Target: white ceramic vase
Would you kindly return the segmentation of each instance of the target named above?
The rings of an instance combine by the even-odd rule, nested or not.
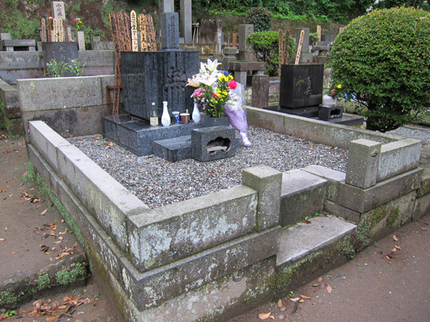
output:
[[[194,104],[192,115],[192,119],[194,122],[195,123],[199,123],[201,119],[200,111],[199,110],[198,105],[199,104],[195,103]]]
[[[163,111],[161,119],[161,124],[166,127],[170,126],[171,122],[171,119],[168,110],[168,106],[167,108],[168,103],[167,101],[163,101]]]

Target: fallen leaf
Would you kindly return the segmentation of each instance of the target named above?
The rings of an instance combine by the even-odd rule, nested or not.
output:
[[[312,305],[317,305],[317,303],[315,302],[313,302]]]
[[[39,214],[43,216],[44,215],[45,215],[48,209],[49,208],[46,209]]]
[[[312,298],[304,295],[300,295],[300,298],[305,299],[310,299]]]
[[[271,312],[267,312],[269,313],[262,313],[258,315],[258,316],[260,320],[264,320],[268,319],[271,315]]]
[[[62,231],[64,232],[59,232],[60,235],[62,235],[67,233],[67,231]]]
[[[317,281],[319,282],[323,281],[323,278],[321,277],[319,277]]]
[[[392,259],[393,257],[391,254],[387,254],[386,257],[388,259]]]
[[[301,299],[297,302],[301,303],[304,303],[304,299]]]
[[[6,190],[2,189],[0,189],[0,193],[6,192]]]
[[[293,302],[296,302],[300,300],[300,297],[296,297],[298,298],[291,298],[289,299]]]
[[[400,247],[396,245],[395,244],[395,248],[399,250],[401,250],[401,247]]]
[[[293,314],[297,311],[299,304],[300,303],[296,302],[295,301],[293,309],[291,313],[292,314]]]
[[[61,314],[56,316],[50,317],[46,317],[46,321],[49,322],[53,321],[61,317],[63,315]]]
[[[306,224],[311,224],[311,221],[310,220],[306,220],[306,219],[302,222]]]
[[[330,294],[332,291],[332,287],[329,285],[327,285],[327,292]]]
[[[279,299],[277,303],[278,307],[281,308],[283,307],[283,304],[281,299]]]
[[[14,254],[18,253],[15,251],[10,252],[13,254]]]
[[[400,240],[395,236],[397,235],[393,235],[392,237],[395,242],[396,240],[396,242]]]
[[[5,241],[7,239],[1,238],[0,237],[0,241]]]
[[[53,242],[56,244],[58,244],[62,242],[60,239],[59,241]]]
[[[397,248],[395,247],[391,249],[391,252],[396,252],[397,250]]]
[[[311,287],[319,287],[319,284],[311,284]]]

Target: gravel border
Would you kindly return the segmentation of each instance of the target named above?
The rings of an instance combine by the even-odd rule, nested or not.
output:
[[[234,157],[208,162],[199,162],[193,159],[183,160],[172,163],[156,156],[138,156],[111,141],[98,137],[69,139],[69,142],[77,147],[91,159],[149,207],[154,208],[204,195],[225,189],[240,185],[242,178],[242,169],[260,165],[266,165],[282,172],[294,169],[299,169],[311,165],[318,165],[340,171],[345,172],[348,158],[348,151],[337,147],[318,144],[293,136],[281,134],[261,128],[251,126],[248,130],[248,136],[253,145],[247,148],[241,146]],[[386,133],[420,140],[426,145],[430,140],[430,131],[423,127],[403,127]]]
[[[248,132],[249,139],[252,143],[251,147],[240,147],[234,157],[207,162],[199,162],[193,159],[182,160],[172,163],[156,156],[138,156],[116,144],[106,139],[83,138],[69,139],[70,143],[76,146],[91,159],[149,207],[154,208],[204,195],[225,189],[240,185],[242,178],[242,169],[260,165],[266,165],[283,172],[293,169],[303,168],[309,165],[318,165],[345,172],[348,155],[348,151],[340,148],[317,144],[293,136],[281,134],[257,127],[249,127]]]

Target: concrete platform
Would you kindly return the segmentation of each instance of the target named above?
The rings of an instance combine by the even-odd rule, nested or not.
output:
[[[282,231],[280,239],[280,244],[276,263],[277,267],[286,265],[289,263],[294,262],[304,257],[310,253],[314,252],[339,241],[348,234],[354,232],[357,226],[336,217],[332,216],[330,217],[314,217],[310,219],[309,218],[310,224],[300,223]]]

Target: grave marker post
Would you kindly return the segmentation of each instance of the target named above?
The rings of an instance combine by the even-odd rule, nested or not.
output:
[[[130,13],[131,34],[132,50],[137,52],[138,50],[137,28],[136,13],[133,9]]]

